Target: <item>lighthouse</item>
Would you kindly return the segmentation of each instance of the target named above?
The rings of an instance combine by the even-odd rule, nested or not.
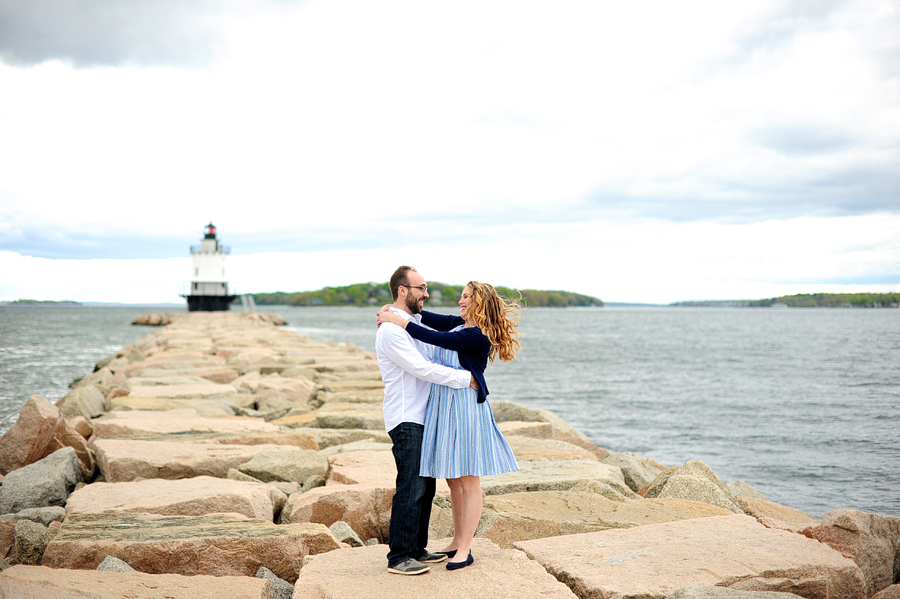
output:
[[[225,261],[231,249],[222,245],[218,241],[216,227],[210,222],[204,229],[204,235],[199,246],[191,246],[192,266],[192,272],[188,292],[179,294],[187,299],[189,311],[227,311],[237,296],[229,293],[228,285],[225,272]]]

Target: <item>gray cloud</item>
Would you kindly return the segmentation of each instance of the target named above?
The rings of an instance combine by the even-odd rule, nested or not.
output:
[[[808,124],[798,124],[784,127],[770,127],[753,131],[748,137],[750,141],[757,145],[768,148],[789,156],[815,155],[838,152],[850,149],[861,141],[850,134],[835,127]]]
[[[800,33],[818,28],[836,12],[851,4],[851,0],[787,0],[778,4],[778,12],[765,19],[749,22],[748,27],[736,41],[745,49],[752,52],[758,49],[774,49],[788,42]]]
[[[767,17],[746,22],[744,30],[738,32],[734,40],[738,51],[709,65],[708,72],[729,71],[753,59],[758,52],[774,51],[787,46],[799,36],[807,35],[811,32],[835,30],[836,24],[830,21],[840,20],[839,28],[848,33],[858,33],[873,62],[886,77],[894,78],[900,76],[900,38],[896,34],[900,26],[900,11],[892,9],[884,11],[873,19],[871,2],[861,4],[855,0],[785,0],[777,5],[777,10]]]
[[[587,220],[607,211],[628,213],[637,216],[684,222],[709,219],[735,223],[743,223],[774,219],[788,219],[806,216],[842,216],[870,214],[876,212],[900,212],[900,172],[890,164],[863,168],[851,166],[823,172],[800,173],[789,179],[775,177],[759,179],[717,179],[704,176],[704,180],[721,190],[721,197],[634,196],[598,191],[578,209],[567,211],[563,217],[568,221]]]
[[[12,65],[26,66],[54,59],[68,61],[79,67],[131,64],[188,66],[210,62],[220,39],[215,23],[230,4],[211,0],[25,0],[4,0],[0,5],[0,58]]]
[[[6,250],[29,256],[53,259],[157,259],[190,256],[189,248],[198,244],[198,239],[193,236],[179,237],[137,233],[128,235],[115,235],[107,232],[94,234],[54,228],[50,230],[30,224],[17,226],[14,231],[0,234],[0,251]],[[231,247],[234,255],[243,255],[268,252],[300,252],[333,251],[353,249],[373,249],[384,247],[386,238],[393,239],[402,238],[409,242],[423,243],[442,231],[438,226],[409,227],[406,223],[401,222],[388,227],[352,229],[337,224],[332,227],[316,226],[299,237],[294,229],[272,230],[257,234],[235,233],[220,230],[220,239],[224,245]]]

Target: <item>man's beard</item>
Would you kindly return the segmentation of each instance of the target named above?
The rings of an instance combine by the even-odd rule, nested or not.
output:
[[[418,314],[421,312],[421,308],[419,306],[419,300],[413,297],[413,294],[410,293],[407,297],[406,303],[407,311],[412,315]]]

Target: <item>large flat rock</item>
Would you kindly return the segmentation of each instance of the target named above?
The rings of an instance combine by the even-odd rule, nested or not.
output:
[[[693,586],[681,588],[666,599],[793,599],[798,596],[791,593],[780,593],[761,591],[744,591],[720,587],[710,586]]]
[[[318,451],[319,447],[315,436],[307,432],[300,431],[284,432],[280,431],[274,432],[251,433],[241,434],[215,434],[198,438],[196,442],[243,445],[256,445],[265,444],[281,446],[287,446]]]
[[[773,502],[763,498],[744,495],[734,495],[735,502],[745,513],[758,519],[767,518],[794,525],[798,528],[805,528],[806,526],[818,524],[820,520],[798,509]]]
[[[328,458],[331,466],[327,484],[357,484],[386,487],[393,487],[396,481],[397,471],[392,451],[375,451],[369,450],[339,453]]]
[[[101,439],[94,440],[93,445],[99,468],[105,482],[126,482],[141,478],[179,479],[205,475],[224,479],[230,468],[235,468],[247,462],[261,451],[278,451],[279,445],[258,445],[207,444],[115,439]]]
[[[191,399],[232,395],[236,394],[237,390],[230,384],[205,383],[205,384],[148,385],[144,386],[136,386],[131,389],[129,396],[134,397],[152,397],[174,399]]]
[[[507,440],[518,462],[527,461],[551,461],[574,460],[583,460],[600,461],[593,453],[583,448],[568,442],[551,439],[542,439],[528,436],[512,435]]]
[[[167,355],[158,353],[144,360],[131,363],[128,367],[123,369],[124,374],[129,377],[139,376],[144,370],[163,371],[179,371],[190,368],[220,368],[225,366],[225,360],[217,356],[202,356],[195,354],[190,356],[180,355]]]
[[[547,599],[574,599],[572,592],[537,564],[515,550],[503,549],[484,539],[475,538],[472,551],[475,563],[460,571],[447,571],[444,564],[433,564],[431,571],[422,575],[402,577],[387,571],[387,547],[383,545],[340,550],[307,558],[296,584],[293,599],[414,599],[446,597],[464,597],[468,599],[520,599],[528,597],[539,597]]]
[[[504,421],[506,422],[498,422],[498,428],[508,440],[512,436],[523,436],[544,439],[552,439],[553,429],[551,423],[538,422]]]
[[[187,367],[180,369],[155,369],[145,368],[141,373],[140,377],[155,378],[173,376],[187,376],[198,377],[210,382],[221,383],[230,383],[240,375],[235,369],[221,368],[201,368]]]
[[[234,416],[234,411],[226,402],[209,399],[171,399],[152,397],[117,396],[110,399],[110,411],[127,411],[131,410],[146,411],[167,411],[185,409],[194,409],[199,415],[212,417],[223,416]]]
[[[384,430],[383,412],[381,406],[363,403],[328,403],[316,412],[315,421],[318,428],[346,429],[359,429]]]
[[[329,467],[328,459],[317,451],[283,446],[275,451],[262,451],[258,453],[249,461],[239,466],[237,470],[264,482],[296,482],[302,484],[306,488],[312,488],[324,485]]]
[[[286,495],[270,485],[203,476],[178,480],[148,479],[140,481],[113,483],[96,482],[85,486],[70,495],[66,504],[66,513],[121,513],[125,512],[170,515],[197,516],[214,513],[238,513],[250,518],[273,521],[276,514],[280,512],[287,499]]]
[[[284,378],[277,374],[272,374],[261,378],[258,384],[256,391],[261,410],[282,407],[291,407],[298,404],[303,405],[307,404],[310,400],[315,399],[319,386],[309,379],[303,378]]]
[[[751,517],[744,515],[727,515],[640,526],[624,530],[612,530],[518,542],[514,545],[542,565],[553,575],[567,583],[579,597],[663,599],[677,589],[688,586],[721,586],[740,590],[789,592],[810,599],[865,599],[865,580],[859,566],[826,545],[793,533],[766,528]]]
[[[187,408],[167,411],[150,411],[138,410],[110,412],[92,422],[94,434],[98,437],[114,437],[163,434],[207,433],[213,432],[239,434],[276,433],[280,432],[279,427],[257,418],[245,417],[214,417],[202,416],[194,409]]]
[[[488,538],[502,547],[512,547],[515,542],[533,539],[596,531],[614,528],[627,528],[649,524],[730,514],[727,510],[699,502],[680,499],[640,499],[624,501],[615,501],[587,492],[565,491],[536,491],[487,496],[484,500],[484,511],[476,534]]]
[[[137,570],[152,574],[169,573],[188,575],[239,576],[254,576],[260,566],[265,566],[279,577],[294,583],[296,579],[304,556],[339,548],[338,542],[326,527],[319,524],[294,524],[278,525],[233,514],[215,514],[197,517],[138,514],[70,514],[44,552],[42,564],[53,568],[94,569],[109,555],[123,560]]]
[[[598,481],[614,486],[624,494],[632,493],[625,482],[621,469],[592,460],[565,460],[561,461],[524,461],[519,464],[519,471],[493,476],[481,477],[481,489],[488,495],[527,491],[548,490],[568,490],[580,483],[588,481]]]
[[[184,576],[173,574],[148,574],[140,572],[110,572],[106,571],[58,569],[41,566],[16,565],[0,573],[0,597],[12,599],[119,599],[127,597],[146,599],[195,599],[203,597],[214,597],[218,599],[272,599],[271,590],[265,580],[244,576]]]
[[[143,375],[129,378],[123,383],[122,387],[130,390],[137,387],[148,386],[187,385],[205,385],[211,382],[200,377],[180,375],[166,375],[148,376],[142,373]]]
[[[305,431],[315,436],[319,448],[323,449],[331,446],[344,444],[362,440],[367,440],[388,443],[392,443],[388,433],[383,430],[359,429],[325,429],[311,428]]]

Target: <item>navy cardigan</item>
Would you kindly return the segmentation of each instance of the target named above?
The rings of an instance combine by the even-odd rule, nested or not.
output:
[[[478,403],[484,402],[489,392],[484,377],[491,345],[490,340],[478,327],[467,327],[455,332],[449,332],[454,328],[466,324],[462,317],[422,311],[422,323],[427,326],[421,326],[414,322],[409,321],[406,328],[411,337],[429,344],[452,350],[457,351],[461,367],[471,372],[479,386],[478,393]]]

